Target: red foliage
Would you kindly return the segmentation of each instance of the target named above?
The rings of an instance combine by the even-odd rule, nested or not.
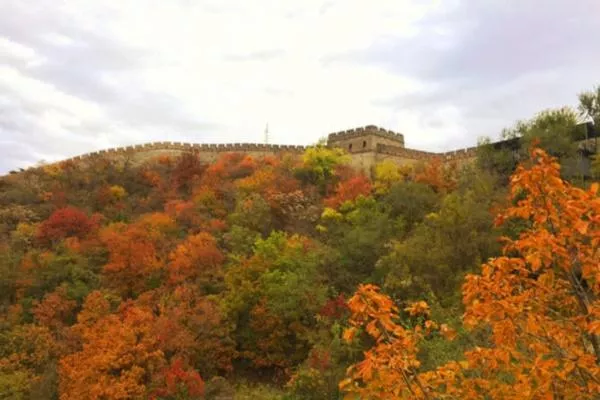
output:
[[[359,195],[368,196],[371,192],[372,186],[369,180],[364,175],[359,175],[339,183],[336,188],[334,195],[324,200],[327,207],[337,208],[345,202],[355,200]]]
[[[200,177],[207,168],[206,164],[201,162],[197,154],[185,153],[178,160],[172,173],[172,182],[176,189],[186,188],[190,188],[192,182]]]
[[[198,398],[204,396],[204,382],[198,372],[189,368],[185,368],[182,360],[178,358],[171,362],[170,366],[163,371],[164,381],[164,387],[156,390],[151,398],[154,399],[166,396],[186,395],[186,398]]]
[[[323,306],[319,312],[319,315],[330,318],[334,319],[338,319],[340,318],[349,311],[344,295],[341,294],[335,298],[331,299]]]
[[[329,350],[320,350],[315,348],[311,350],[311,351],[308,357],[308,364],[310,368],[316,369],[323,372],[329,369],[331,365],[331,354]]]
[[[56,211],[45,221],[39,227],[37,233],[37,239],[44,243],[51,242],[73,236],[83,238],[96,227],[96,220],[87,216],[82,210],[69,206]]]

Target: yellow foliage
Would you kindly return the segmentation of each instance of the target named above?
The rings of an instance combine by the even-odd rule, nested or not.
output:
[[[59,164],[47,164],[49,165],[44,165],[42,169],[43,169],[44,173],[52,177],[57,177],[61,175],[62,173],[62,169]]]
[[[383,194],[387,193],[392,185],[397,182],[403,180],[403,176],[398,165],[392,161],[386,160],[375,166],[375,190],[377,194]]]
[[[343,219],[343,217],[341,213],[332,208],[326,207],[323,212],[321,216],[321,218],[325,220],[328,219],[339,221]]]
[[[109,188],[111,196],[115,199],[119,200],[123,199],[127,194],[126,190],[122,187],[118,185],[114,185]]]

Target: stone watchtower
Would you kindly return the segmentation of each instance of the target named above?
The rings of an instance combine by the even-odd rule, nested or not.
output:
[[[381,144],[404,148],[404,135],[381,128],[379,128],[373,125],[329,134],[327,144],[331,147],[338,147],[343,149],[350,153],[377,152],[377,144]]]
[[[368,126],[329,134],[327,144],[330,147],[335,147],[342,148],[351,155],[351,165],[369,175],[373,166],[378,162],[378,148],[384,146],[394,148],[400,150],[404,150],[404,136],[400,134],[372,125]]]

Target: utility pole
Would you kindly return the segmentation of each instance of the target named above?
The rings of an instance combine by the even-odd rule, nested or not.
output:
[[[264,133],[264,142],[265,144],[269,144],[269,126],[267,122]]]

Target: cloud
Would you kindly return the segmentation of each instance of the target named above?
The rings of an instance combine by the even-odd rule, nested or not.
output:
[[[501,128],[542,108],[572,103],[577,92],[595,85],[600,62],[593,34],[600,22],[598,5],[594,0],[568,1],[451,1],[383,0],[370,4],[356,0],[284,0],[260,5],[240,0],[154,2],[151,6],[145,1],[71,0],[59,3],[49,0],[4,0],[4,8],[11,11],[0,15],[0,152],[5,155],[0,163],[0,173],[45,159],[52,160],[107,147],[159,140],[202,142],[261,142],[265,123],[269,123],[271,141],[286,144],[308,144],[332,131],[373,123],[404,133],[409,146],[431,150],[445,150],[475,143],[477,136],[498,133]]]
[[[419,34],[412,37],[393,35],[381,36],[368,46],[358,50],[334,53],[323,61],[328,64],[376,65],[390,73],[402,76],[410,76],[422,82],[427,82],[422,90],[396,94],[375,103],[402,113],[411,110],[421,116],[420,125],[424,134],[444,132],[447,136],[434,141],[422,140],[441,150],[454,146],[472,144],[477,135],[490,135],[496,137],[502,128],[511,124],[514,120],[529,117],[540,110],[575,103],[577,93],[600,83],[596,71],[600,70],[600,52],[594,50],[597,46],[597,28],[600,23],[600,4],[593,0],[583,0],[578,2],[537,0],[525,2],[510,1],[463,1],[441,13],[429,15],[418,23]],[[438,114],[449,107],[455,110],[455,118],[448,118],[440,125]]]
[[[240,61],[266,61],[275,59],[284,56],[285,52],[283,49],[274,49],[272,50],[265,50],[252,52],[245,54],[235,54],[225,55],[224,58],[227,61],[237,62]]]

